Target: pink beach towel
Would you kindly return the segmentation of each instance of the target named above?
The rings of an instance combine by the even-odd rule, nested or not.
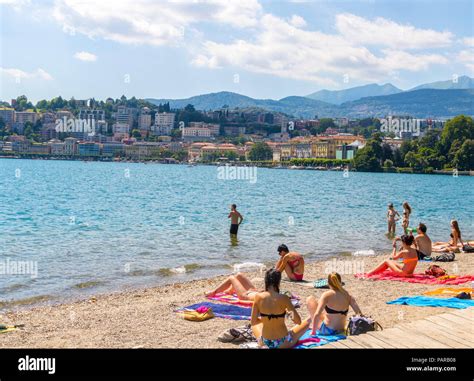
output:
[[[402,277],[394,276],[392,272],[388,270],[384,271],[384,272],[368,276],[367,274],[356,274],[355,277],[362,279],[381,280],[398,281],[411,283],[432,284],[457,285],[465,283],[470,281],[474,281],[474,276],[470,275],[460,276],[453,276],[443,277],[437,278],[433,276],[420,273],[413,274],[413,277]]]
[[[245,307],[252,307],[253,305],[253,301],[247,300],[240,300],[236,294],[219,293],[214,296],[208,296],[207,299],[218,301],[225,303],[242,306]]]

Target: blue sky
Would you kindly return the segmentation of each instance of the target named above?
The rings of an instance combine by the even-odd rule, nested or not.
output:
[[[341,89],[369,83],[391,83],[405,90],[421,83],[449,79],[456,75],[474,75],[473,4],[472,0],[458,1],[340,1],[176,0],[172,1],[126,0],[0,0],[1,18],[0,99],[7,100],[22,94],[35,101],[60,95],[77,99],[119,97],[124,93],[127,97],[182,98],[215,91],[232,91],[258,98],[278,99],[290,95],[304,95],[322,89]]]

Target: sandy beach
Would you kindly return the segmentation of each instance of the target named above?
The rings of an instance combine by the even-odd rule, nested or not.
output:
[[[59,305],[38,307],[0,314],[0,324],[24,324],[22,329],[0,335],[0,347],[5,348],[237,348],[234,344],[220,343],[217,339],[220,333],[229,328],[245,325],[245,321],[238,321],[216,318],[203,322],[195,322],[185,321],[172,311],[176,308],[206,300],[203,293],[217,286],[225,277],[221,276],[213,278],[175,284],[159,287],[95,296],[85,300]],[[371,316],[385,328],[393,327],[400,323],[416,320],[450,311],[448,308],[440,308],[387,305],[386,302],[402,296],[419,295],[440,286],[390,281],[376,281],[356,279],[353,274],[342,275],[347,288],[356,299],[364,314]],[[436,263],[452,274],[466,275],[474,273],[474,262],[468,253],[456,254],[456,261],[449,263]],[[318,297],[323,291],[288,282],[282,282],[282,291],[290,291],[300,296],[303,304],[299,311],[303,318],[308,316],[303,302],[310,294]],[[324,277],[329,261],[321,261],[306,264],[305,279],[312,280]],[[338,261],[362,261],[367,271],[389,255],[372,257],[337,257]],[[259,273],[248,273],[249,278],[259,287],[263,286],[262,277]],[[416,273],[423,272],[429,266],[429,262],[419,262]],[[471,287],[470,283],[466,283],[455,287]],[[293,324],[288,320],[288,326]]]

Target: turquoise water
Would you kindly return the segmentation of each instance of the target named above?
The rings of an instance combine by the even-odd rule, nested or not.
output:
[[[233,271],[232,265],[249,261],[267,263],[277,260],[276,248],[281,242],[313,259],[336,254],[372,249],[378,252],[390,250],[391,243],[384,235],[386,228],[385,216],[387,203],[392,201],[400,212],[403,200],[408,200],[413,208],[412,225],[420,221],[427,223],[432,240],[448,240],[450,231],[449,219],[458,218],[464,237],[473,237],[473,192],[474,178],[428,175],[352,173],[346,179],[341,172],[257,169],[257,181],[218,179],[218,167],[174,165],[0,159],[0,261],[37,261],[38,275],[0,275],[1,302],[43,297],[55,300],[148,285],[175,282]],[[240,229],[238,245],[232,245],[229,236],[228,206],[235,202],[245,219]],[[169,270],[184,266],[187,273],[176,273]]]

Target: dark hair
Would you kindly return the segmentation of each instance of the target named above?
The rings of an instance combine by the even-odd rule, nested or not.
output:
[[[234,210],[235,208],[236,210],[237,206],[236,204],[232,204],[231,206]]]
[[[401,241],[405,244],[409,246],[413,245],[414,237],[413,235],[402,235],[401,237]]]
[[[281,272],[280,272],[273,268],[271,268],[266,272],[265,277],[265,290],[268,291],[270,287],[273,287],[278,293],[280,292]]]
[[[388,206],[389,208],[393,208],[394,207],[393,203],[389,203]]]
[[[278,253],[282,252],[283,251],[288,253],[289,251],[288,247],[284,244],[281,244],[277,249]]]
[[[419,230],[423,233],[426,233],[427,229],[426,225],[422,223],[419,223],[419,227],[418,225]]]
[[[461,238],[461,233],[459,227],[458,221],[456,220],[452,220],[451,223],[453,227],[457,233],[459,238]]]

